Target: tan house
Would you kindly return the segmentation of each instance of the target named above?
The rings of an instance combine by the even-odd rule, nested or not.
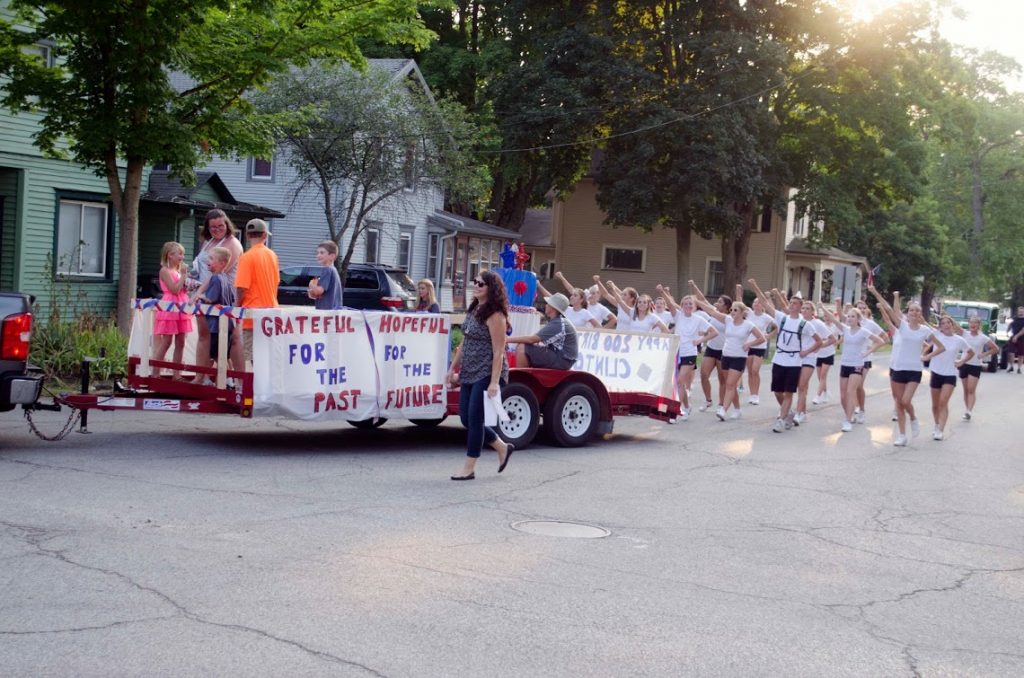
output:
[[[680,280],[681,273],[693,279],[708,296],[732,292],[725,289],[720,240],[692,235],[683,273],[678,270],[676,233],[671,229],[658,229],[648,232],[632,228],[614,228],[604,223],[605,215],[596,202],[596,185],[592,178],[584,177],[565,200],[555,200],[552,212],[552,231],[555,248],[555,270],[561,270],[570,282],[581,287],[591,284],[593,275],[597,274],[621,287],[632,286],[653,296],[657,283],[669,286],[677,297],[686,280]],[[795,203],[791,202],[785,215],[767,208],[757,219],[751,239],[747,261],[747,277],[754,277],[765,290],[775,286],[791,295],[799,290],[805,298],[828,301],[836,290],[837,270],[845,283],[848,298],[860,299],[860,282],[866,272],[864,259],[833,248],[817,251],[809,248],[805,237],[812,226],[807,217],[795,219]]]

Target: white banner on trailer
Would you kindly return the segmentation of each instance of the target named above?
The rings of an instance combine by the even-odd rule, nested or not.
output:
[[[445,315],[347,311],[318,311],[309,308],[284,307],[253,311],[254,416],[280,415],[309,420],[359,420],[380,417],[409,418],[439,418],[445,414],[447,398],[444,382],[449,354],[449,319]]]
[[[610,392],[638,392],[673,398],[675,363],[679,340],[679,335],[662,333],[638,333],[601,330],[578,330],[578,358],[573,369],[590,373],[599,378]]]

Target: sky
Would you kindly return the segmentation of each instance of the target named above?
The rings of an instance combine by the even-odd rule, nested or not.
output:
[[[941,24],[941,30],[944,36],[952,42],[979,49],[991,49],[1012,57],[1024,68],[1024,36],[1021,31],[1024,26],[1024,0],[974,0],[961,3],[967,15],[966,19],[962,20],[947,16]],[[1024,91],[1024,79],[1019,78],[1012,85],[1017,91]]]

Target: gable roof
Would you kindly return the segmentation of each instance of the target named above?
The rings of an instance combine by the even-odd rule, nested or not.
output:
[[[216,172],[196,172],[196,186],[184,186],[178,178],[172,178],[167,171],[152,171],[149,178],[149,189],[139,199],[144,202],[177,205],[201,210],[220,209],[240,216],[270,218],[284,218],[285,214],[276,210],[255,204],[236,200]],[[194,196],[199,190],[208,185],[220,199],[213,201],[200,199]]]
[[[813,248],[804,237],[794,237],[787,246],[785,250],[787,254],[794,254],[813,257],[826,258],[857,264],[866,264],[867,260],[866,258],[846,252],[838,248],[832,247]]]
[[[454,232],[510,240],[521,240],[522,236],[520,233],[466,217],[457,215],[443,210],[435,210],[433,214],[427,216],[428,226],[440,228],[448,232]]]

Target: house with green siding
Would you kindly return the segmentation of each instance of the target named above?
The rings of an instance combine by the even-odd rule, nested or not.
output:
[[[112,318],[117,307],[118,255],[118,222],[106,179],[77,163],[43,155],[33,141],[43,115],[37,112],[14,113],[0,108],[0,291],[19,291],[34,295],[41,321],[56,317],[68,320],[87,314]],[[158,273],[160,252],[165,241],[174,240],[184,245],[189,262],[199,244],[199,227],[206,212],[217,206],[238,223],[253,217],[280,218],[285,214],[236,201],[216,173],[201,173],[195,187],[184,187],[160,168],[145,173],[142,184],[148,188],[140,205],[138,268],[142,282],[141,296],[148,296],[153,291],[148,282]],[[43,62],[52,66],[52,47],[44,43],[35,45]],[[0,2],[0,17],[9,20],[14,18],[4,2]]]

